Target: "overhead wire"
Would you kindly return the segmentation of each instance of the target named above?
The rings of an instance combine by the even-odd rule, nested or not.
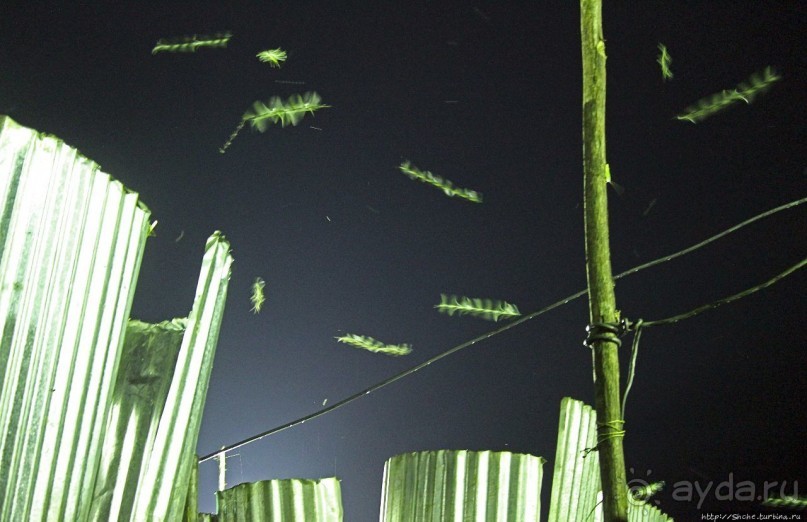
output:
[[[635,377],[635,371],[640,339],[642,331],[648,327],[675,323],[679,321],[693,317],[707,311],[740,299],[772,285],[807,265],[807,257],[799,262],[764,282],[742,291],[701,306],[686,312],[662,319],[651,321],[638,320],[628,328],[634,332],[628,378],[621,406],[622,417],[623,421],[627,397]]]
[[[261,439],[317,418],[412,374],[454,353],[494,336],[577,299],[589,292],[585,289],[504,325],[451,348],[417,365],[392,376],[327,407],[297,419],[254,435],[199,458],[197,463],[202,463]],[[760,220],[782,211],[792,208],[807,202],[807,196],[779,206],[752,217],[704,240],[684,249],[632,268],[612,277],[616,280],[688,254]],[[708,309],[727,303],[766,287],[804,266],[807,259],[761,285],[720,300],[717,305],[705,305],[687,313],[661,320],[643,323],[643,327],[674,322],[690,317]],[[635,367],[635,354],[631,363]],[[626,397],[623,396],[623,411]]]

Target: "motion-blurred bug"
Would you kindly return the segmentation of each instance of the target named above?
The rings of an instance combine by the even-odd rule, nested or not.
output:
[[[264,292],[265,283],[263,279],[258,276],[252,286],[252,294],[250,300],[253,305],[252,312],[256,314],[260,312],[263,304],[266,300]]]
[[[273,49],[266,50],[259,52],[256,56],[261,62],[268,63],[271,67],[275,68],[279,68],[283,62],[287,59],[287,53],[283,50],[279,48]]]
[[[665,45],[659,43],[658,47],[659,51],[657,62],[661,68],[662,74],[664,81],[673,79],[673,74],[671,70],[671,64],[672,60],[670,55]]]

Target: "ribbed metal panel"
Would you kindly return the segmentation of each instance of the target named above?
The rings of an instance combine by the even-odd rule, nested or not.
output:
[[[153,440],[144,450],[147,457],[136,495],[131,519],[135,521],[173,521],[181,519],[193,467],[196,461],[195,451],[226,298],[232,260],[229,244],[219,232],[215,232],[207,241],[193,307],[189,317],[165,403]]]
[[[629,499],[628,512],[628,522],[673,522],[674,519],[665,514],[658,508],[649,504],[633,501]]]
[[[588,451],[597,445],[596,410],[580,401],[565,396],[561,402],[559,429],[548,522],[601,522],[603,519],[601,483],[598,451]],[[628,521],[633,522],[667,522],[673,520],[655,507],[642,502],[636,501],[629,497],[628,508]]]
[[[186,498],[182,520],[184,522],[195,522],[199,519],[198,504],[198,467],[199,469],[198,455],[195,455],[194,462],[192,463],[189,483]]]
[[[242,484],[217,493],[218,522],[342,522],[343,516],[340,482],[335,476],[316,480],[296,479],[269,480]]]
[[[96,483],[91,520],[102,522],[114,520],[128,520],[131,514],[138,485],[147,460],[148,450],[153,443],[173,376],[187,320],[183,318],[155,324],[132,320],[128,323],[119,370],[113,396],[100,467]]]
[[[122,336],[128,316],[147,233],[149,212],[136,195],[100,171],[98,166],[58,139],[21,126],[6,116],[0,116],[0,520],[83,520],[88,515],[112,386],[117,372]]]
[[[597,443],[596,412],[589,406],[580,401],[565,397],[561,402],[557,444],[548,522],[597,521],[600,514],[594,513],[598,492],[602,489],[599,471],[599,453],[591,450],[584,459],[584,451],[588,448],[594,448]]]
[[[535,522],[540,521],[540,501],[543,459],[532,455],[490,451],[440,450],[402,454],[387,460],[384,469],[380,521],[385,522],[432,522],[453,521],[506,522],[510,521]]]

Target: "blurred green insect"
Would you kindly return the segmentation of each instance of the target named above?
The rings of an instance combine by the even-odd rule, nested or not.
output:
[[[287,58],[287,53],[279,47],[275,49],[266,50],[259,52],[256,56],[261,62],[268,63],[271,67],[276,68],[280,67],[281,62],[285,62]]]
[[[765,499],[762,503],[763,506],[771,507],[775,507],[798,510],[807,509],[807,497],[789,496],[783,496],[781,497],[772,497]]]
[[[516,305],[501,301],[488,299],[461,297],[451,295],[441,294],[441,303],[434,306],[438,311],[450,315],[470,315],[484,319],[489,320],[497,321],[502,318],[513,318],[521,315]]]
[[[684,113],[676,116],[677,119],[690,121],[694,123],[701,121],[733,104],[741,101],[750,104],[757,95],[765,92],[777,81],[782,78],[770,66],[759,73],[755,73],[747,80],[739,84],[736,88],[720,92],[699,100],[693,105],[686,108]]]
[[[252,286],[252,295],[250,299],[251,303],[253,304],[253,308],[251,310],[254,314],[258,314],[261,310],[262,306],[266,299],[264,292],[265,283],[263,279],[258,276]]]
[[[238,126],[218,152],[224,153],[247,122],[260,132],[264,132],[270,124],[280,122],[284,128],[287,124],[297,125],[306,113],[313,114],[317,110],[331,107],[320,103],[321,97],[315,92],[307,92],[302,95],[298,94],[290,96],[285,102],[278,97],[273,97],[266,103],[259,101],[254,102],[252,110],[246,112]]]
[[[186,37],[171,39],[160,39],[152,50],[152,55],[161,52],[194,52],[199,48],[207,47],[212,48],[225,48],[233,34],[228,33],[219,33],[211,37],[207,36],[194,35],[190,37]]]
[[[290,96],[284,103],[279,97],[272,97],[267,104],[259,101],[254,102],[252,110],[244,114],[243,119],[250,122],[252,127],[263,133],[270,123],[280,122],[283,127],[289,124],[296,126],[306,113],[314,114],[314,111],[324,108],[330,108],[328,105],[320,104],[321,98],[316,92],[308,92],[302,95],[298,94]]]
[[[637,501],[645,502],[662,490],[665,485],[665,481],[660,481],[630,488],[630,493],[633,499]]]
[[[665,45],[659,43],[658,46],[660,53],[657,60],[661,68],[662,74],[664,80],[669,80],[673,78],[673,74],[670,68],[671,62],[672,60]]]
[[[450,181],[442,178],[428,171],[423,171],[412,165],[409,161],[405,161],[398,167],[404,174],[411,178],[431,185],[442,190],[447,196],[452,197],[456,196],[473,202],[482,203],[482,196],[477,191],[457,187]]]
[[[337,341],[355,346],[372,352],[381,353],[392,356],[400,356],[409,354],[412,350],[411,345],[407,344],[391,345],[385,344],[371,337],[357,335],[355,334],[348,334],[344,336],[336,337]]]

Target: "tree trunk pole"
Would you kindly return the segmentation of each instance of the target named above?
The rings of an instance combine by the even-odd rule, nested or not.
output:
[[[619,316],[616,307],[610,257],[607,199],[607,171],[605,130],[606,60],[602,26],[602,0],[581,0],[581,32],[583,75],[583,130],[584,200],[586,263],[591,324],[618,324]],[[627,487],[623,448],[623,428],[620,407],[620,388],[618,344],[610,340],[594,339],[591,345],[594,353],[595,399],[598,423],[598,445],[603,493],[604,518],[606,522],[627,522]]]

